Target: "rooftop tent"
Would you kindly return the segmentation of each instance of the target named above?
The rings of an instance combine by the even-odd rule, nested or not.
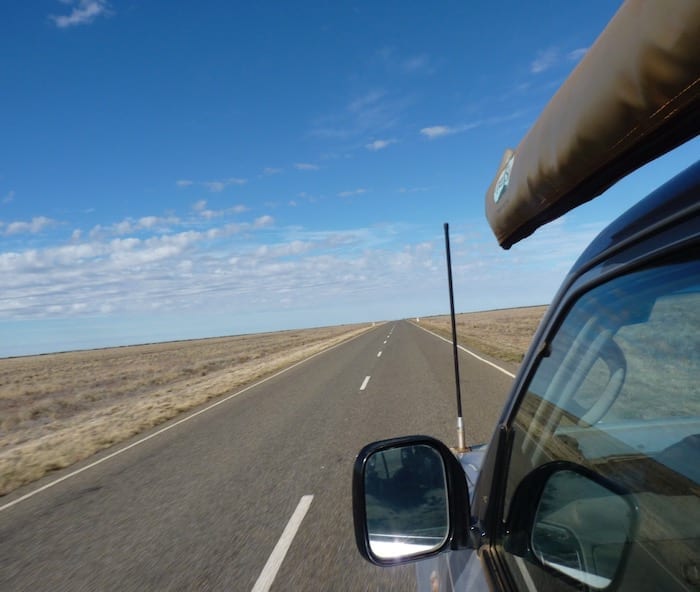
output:
[[[658,0],[627,0],[576,68],[547,105],[536,122],[515,150],[507,150],[496,175],[486,194],[486,215],[499,244],[507,249],[542,226],[581,204],[598,196],[622,177],[700,133],[700,0],[675,0],[669,3]]]

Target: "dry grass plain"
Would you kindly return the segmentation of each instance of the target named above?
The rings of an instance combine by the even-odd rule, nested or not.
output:
[[[324,349],[348,339],[368,329],[370,325],[366,324],[145,345],[14,358],[0,359],[0,496],[39,478],[52,471],[63,468],[212,399],[239,389]]]
[[[314,354],[367,330],[370,325],[353,325],[145,345],[25,357],[0,359],[0,496],[56,470],[63,468],[210,400],[242,388]],[[508,362],[519,363],[546,308],[536,307],[461,314],[457,316],[458,337],[460,344],[487,355]],[[420,325],[450,338],[449,316],[421,318]]]
[[[538,326],[548,307],[538,306],[456,314],[456,324],[459,344],[488,356],[507,362],[520,363]],[[420,325],[451,340],[451,325],[449,315],[420,318]]]

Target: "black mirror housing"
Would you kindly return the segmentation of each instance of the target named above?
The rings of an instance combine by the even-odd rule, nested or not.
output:
[[[379,441],[365,446],[358,455],[354,465],[352,490],[353,494],[353,515],[357,548],[365,559],[378,566],[396,565],[430,557],[449,549],[461,549],[469,547],[469,527],[470,513],[468,488],[463,468],[454,453],[440,441],[432,437],[416,435]]]

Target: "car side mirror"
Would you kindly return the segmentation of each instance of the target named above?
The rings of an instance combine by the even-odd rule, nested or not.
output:
[[[610,587],[622,571],[637,524],[638,510],[630,494],[615,484],[596,473],[576,464],[565,462],[554,462],[540,467],[524,480],[517,490],[511,512],[509,543],[505,549],[519,556],[528,556],[546,570],[593,589],[601,590]]]
[[[448,548],[464,548],[468,533],[469,502],[466,480],[460,463],[451,451],[438,440],[425,436],[413,436],[376,442],[365,447],[359,454],[355,463],[353,478],[353,512],[358,550],[369,561],[378,565],[393,565],[432,556]]]

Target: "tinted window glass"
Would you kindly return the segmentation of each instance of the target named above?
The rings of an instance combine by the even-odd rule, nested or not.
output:
[[[536,467],[555,460],[567,460],[592,469],[630,492],[639,508],[639,527],[630,548],[622,589],[647,590],[700,589],[700,332],[700,265],[695,259],[642,270],[602,285],[581,297],[557,332],[534,375],[513,423],[514,436],[507,489],[506,513],[519,482]],[[509,560],[517,572],[528,571],[531,578],[543,577],[527,557]]]

